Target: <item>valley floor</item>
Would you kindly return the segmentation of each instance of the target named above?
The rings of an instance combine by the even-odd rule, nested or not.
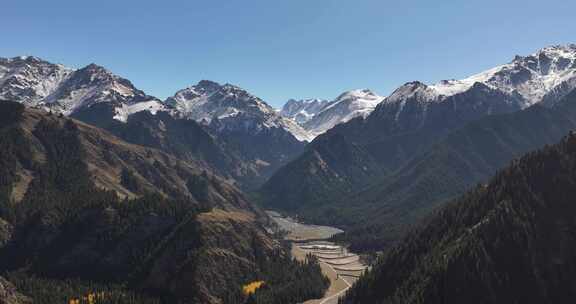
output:
[[[330,286],[323,298],[306,301],[304,304],[337,304],[340,296],[344,294],[367,268],[367,266],[361,262],[359,256],[349,251],[345,247],[323,240],[329,238],[335,234],[343,231],[334,227],[310,225],[299,223],[288,217],[283,217],[279,214],[273,211],[267,211],[271,218],[279,225],[281,229],[287,232],[286,239],[292,241],[292,255],[297,259],[304,260],[307,254],[312,254],[318,257],[323,274],[327,276],[330,280]]]

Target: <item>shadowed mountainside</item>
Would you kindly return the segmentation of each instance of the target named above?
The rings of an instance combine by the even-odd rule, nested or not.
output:
[[[0,102],[0,177],[0,210],[1,226],[0,269],[17,288],[38,303],[67,302],[88,292],[106,295],[101,303],[244,303],[247,297],[242,292],[243,285],[258,279],[271,282],[263,293],[276,293],[287,285],[293,286],[284,295],[284,301],[300,301],[319,293],[324,289],[323,278],[314,261],[304,264],[293,263],[286,252],[263,228],[264,214],[246,200],[240,191],[205,168],[201,162],[183,161],[158,150],[126,143],[102,130],[64,117],[26,108],[18,103]],[[310,281],[303,281],[294,274],[308,270]]]
[[[487,184],[476,187],[435,214],[418,229],[409,235],[395,248],[390,250],[379,262],[377,266],[351,289],[343,303],[560,303],[569,303],[576,295],[576,289],[572,279],[575,275],[576,239],[573,232],[576,228],[574,221],[576,210],[573,199],[576,194],[576,137],[572,134],[559,143],[528,154],[501,171]]]

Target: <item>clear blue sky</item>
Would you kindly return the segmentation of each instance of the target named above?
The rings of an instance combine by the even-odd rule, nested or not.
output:
[[[576,1],[560,0],[535,1],[517,0],[485,0],[481,1],[423,0],[402,1],[392,0],[281,0],[130,1],[120,0],[81,1],[77,0],[54,1],[3,0],[0,9],[0,57],[33,55],[74,67],[80,67],[95,62],[130,80],[149,94],[163,98],[173,94],[177,90],[204,79],[238,84],[277,107],[289,98],[334,98],[343,91],[356,88],[370,88],[381,94],[386,94],[404,82],[418,80],[429,83],[444,79],[459,78],[511,60],[515,54],[528,54],[544,46],[576,42],[575,22]]]

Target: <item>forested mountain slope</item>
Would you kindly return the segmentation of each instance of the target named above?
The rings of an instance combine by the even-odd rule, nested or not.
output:
[[[158,149],[188,162],[200,162],[206,167],[211,169],[221,176],[231,181],[235,181],[248,188],[255,187],[252,185],[264,179],[260,171],[266,168],[248,159],[235,147],[212,135],[202,126],[195,121],[186,119],[176,119],[166,112],[159,112],[154,115],[146,111],[135,113],[129,116],[125,122],[121,122],[112,118],[110,114],[111,109],[105,105],[95,105],[87,110],[81,110],[73,114],[71,117],[106,130],[126,141],[135,144]]]
[[[491,116],[481,119],[451,133],[432,147],[429,151],[410,161],[403,167],[390,176],[380,179],[367,188],[346,198],[338,200],[330,206],[313,212],[315,217],[320,219],[323,212],[331,214],[334,222],[345,218],[341,223],[351,228],[345,236],[359,250],[379,249],[394,242],[411,225],[451,198],[461,194],[476,183],[485,181],[514,158],[528,152],[556,142],[572,130],[576,129],[576,94],[572,93],[556,106],[552,108],[536,105],[516,113]]]
[[[576,239],[574,235],[576,208],[573,199],[576,195],[576,137],[572,133],[559,143],[528,154],[501,171],[485,185],[480,185],[439,211],[382,258],[376,266],[351,289],[343,303],[571,303],[576,295],[576,287],[573,282],[576,266]]]
[[[127,79],[121,77],[101,66],[91,64],[79,69],[73,69],[30,56],[10,58],[0,58],[0,98],[18,102],[27,106],[66,115],[106,130],[128,142],[160,149],[181,159],[202,162],[220,175],[235,182],[244,189],[252,190],[258,187],[280,166],[302,152],[309,134],[295,122],[281,116],[271,107],[259,98],[238,87],[229,84],[221,85],[207,80],[180,91],[166,101],[162,101],[138,89]]]
[[[331,197],[329,203],[321,200],[315,205],[297,209],[300,214],[311,221],[326,224],[335,224],[344,228],[347,232],[341,237],[352,244],[352,248],[358,250],[379,250],[392,244],[412,225],[448,200],[462,193],[476,183],[484,181],[514,158],[528,152],[556,142],[572,130],[576,129],[576,92],[573,92],[552,108],[536,105],[519,112],[508,114],[489,116],[474,122],[452,132],[432,146],[426,153],[414,158],[392,174],[372,179],[367,187],[358,186],[359,190],[348,195],[341,191]]]
[[[515,99],[481,84],[477,84],[466,91],[438,101],[428,101],[428,88],[422,83],[414,82],[401,87],[381,102],[366,119],[358,118],[336,126],[318,137],[309,145],[303,154],[276,172],[261,189],[266,203],[278,208],[293,211],[312,205],[318,205],[317,201],[311,201],[306,191],[290,196],[283,197],[276,194],[288,192],[291,184],[306,181],[304,188],[311,188],[316,184],[330,185],[327,189],[321,189],[320,196],[326,196],[324,204],[329,206],[332,199],[331,193],[352,194],[367,186],[377,177],[394,172],[415,156],[427,150],[440,138],[470,122],[491,114],[514,112],[521,109],[511,100]],[[357,153],[352,156],[338,154],[329,148],[335,145],[354,146]],[[299,169],[318,166],[324,164],[326,174],[316,174],[312,172],[305,177]],[[366,174],[357,174],[356,170],[362,170]],[[313,159],[310,154],[317,155]]]
[[[469,123],[490,115],[512,113],[538,103],[550,106],[560,101],[576,87],[576,45],[546,47],[529,56],[517,56],[510,62],[461,80],[446,80],[434,85],[428,85],[417,81],[406,83],[383,100],[366,119],[354,119],[346,123],[338,125],[316,138],[304,154],[277,172],[262,188],[264,202],[278,208],[293,212],[299,212],[307,207],[321,205],[330,206],[334,200],[332,194],[353,194],[372,183],[376,177],[392,174],[415,158],[426,152],[440,139]],[[299,183],[303,189],[312,188],[316,185],[328,185],[315,196],[306,191],[287,196],[276,193],[290,193],[293,183]],[[355,146],[360,153],[354,158],[344,154],[342,158],[328,148],[336,145]],[[301,168],[312,168],[323,166],[322,175]],[[362,170],[376,174],[358,174],[356,170]],[[317,197],[327,197],[323,202],[315,201]]]
[[[280,294],[281,303],[299,301],[320,295],[326,286],[316,263],[299,264],[291,261],[283,248],[266,233],[262,226],[263,214],[246,200],[240,191],[203,167],[202,163],[183,161],[157,150],[126,143],[104,131],[68,118],[30,109],[16,103],[0,102],[0,216],[0,270],[22,293],[31,297],[37,303],[61,303],[95,293],[103,303],[243,303],[247,300],[241,286],[255,280],[269,281],[259,303],[269,303],[270,294]],[[306,281],[296,277],[303,270],[309,274]]]

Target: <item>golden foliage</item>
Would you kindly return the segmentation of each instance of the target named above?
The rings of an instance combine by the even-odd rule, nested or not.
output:
[[[89,293],[83,297],[70,299],[68,303],[69,304],[83,304],[85,303],[90,304],[94,304],[98,303],[98,300],[104,300],[106,296],[104,292],[99,292],[97,293]]]
[[[245,295],[249,295],[255,293],[257,289],[258,289],[264,285],[265,283],[265,281],[255,281],[243,286],[243,292]]]

